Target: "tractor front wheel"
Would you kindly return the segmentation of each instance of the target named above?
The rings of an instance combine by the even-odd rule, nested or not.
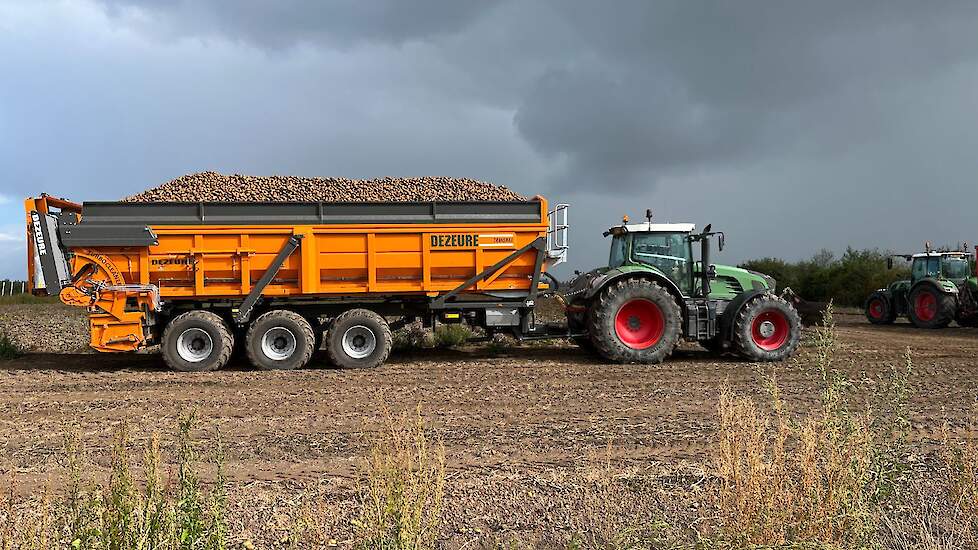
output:
[[[753,361],[782,361],[791,356],[798,347],[801,333],[801,319],[794,307],[782,298],[769,294],[763,294],[748,302],[738,313],[734,326],[734,336],[735,348],[741,356]]]
[[[867,319],[870,323],[879,325],[886,324],[891,324],[895,321],[896,315],[891,303],[887,296],[881,292],[874,292],[867,300],[865,308],[865,314]]]
[[[918,328],[933,329],[945,328],[954,319],[956,310],[956,300],[953,296],[940,291],[932,284],[924,283],[913,290],[909,297],[909,316],[913,324]]]
[[[628,279],[611,284],[603,290],[590,306],[588,320],[591,340],[597,352],[609,360],[622,363],[659,363],[671,354],[678,342],[681,332],[681,311],[675,298],[660,285],[646,279]]]

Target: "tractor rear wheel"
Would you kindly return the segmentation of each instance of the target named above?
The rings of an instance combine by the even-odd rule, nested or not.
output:
[[[682,317],[678,302],[669,292],[655,282],[643,279],[627,279],[610,285],[601,292],[589,309],[588,321],[591,340],[597,352],[609,360],[624,363],[660,363],[673,351],[680,337]]]
[[[383,316],[366,309],[352,309],[337,316],[330,325],[326,335],[327,351],[331,362],[340,368],[374,368],[386,361],[392,348],[392,336],[390,328]]]
[[[315,346],[315,335],[309,322],[299,314],[288,310],[274,310],[263,314],[252,322],[246,334],[245,345],[249,361],[255,366],[264,370],[291,370],[304,367],[311,359]]]
[[[911,292],[909,298],[909,318],[917,328],[934,329],[945,328],[954,319],[957,307],[954,296],[942,292],[931,284],[923,283]]]
[[[210,311],[195,310],[178,315],[169,322],[164,330],[161,343],[162,355],[167,365],[173,370],[187,372],[200,372],[213,371],[223,368],[230,358],[234,347],[234,340],[231,330],[221,317]]]
[[[877,291],[870,295],[865,306],[865,314],[867,319],[870,323],[879,325],[884,324],[892,324],[896,318],[895,312],[889,299],[884,293]]]
[[[743,305],[734,322],[734,345],[740,355],[752,361],[782,361],[791,356],[798,347],[801,333],[801,319],[794,307],[783,299],[771,294],[762,294]]]

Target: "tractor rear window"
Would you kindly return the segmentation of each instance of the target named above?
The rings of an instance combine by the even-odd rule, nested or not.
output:
[[[943,261],[943,270],[945,278],[954,279],[963,279],[969,277],[971,271],[970,267],[970,263],[967,259],[963,258],[945,257]]]

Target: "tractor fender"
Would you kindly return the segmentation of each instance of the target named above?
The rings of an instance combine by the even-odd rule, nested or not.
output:
[[[682,303],[683,295],[681,291],[675,283],[663,275],[654,271],[642,270],[629,271],[611,270],[591,280],[590,285],[585,296],[588,301],[610,284],[623,279],[630,278],[648,279],[661,285],[665,288],[676,298],[678,303]]]
[[[770,293],[769,289],[745,291],[741,293],[728,302],[719,318],[719,334],[722,341],[726,342],[732,340],[733,330],[733,323],[742,309],[753,299],[761,295]]]
[[[922,286],[927,285],[931,286],[937,291],[942,293],[956,296],[959,292],[959,288],[953,282],[947,281],[943,281],[933,278],[925,278],[913,284],[908,290],[907,293],[908,298],[913,291]]]

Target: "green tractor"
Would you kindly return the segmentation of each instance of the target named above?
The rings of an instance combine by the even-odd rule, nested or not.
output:
[[[887,260],[888,269],[893,267],[893,258],[901,258],[911,263],[911,279],[893,282],[887,287],[873,292],[866,301],[865,312],[867,319],[874,324],[892,324],[899,316],[906,316],[918,328],[936,329],[946,327],[952,320],[963,326],[978,326],[978,283],[975,276],[974,255],[963,251],[930,251],[924,253],[890,256]]]
[[[653,224],[648,210],[646,223],[628,224],[627,216],[621,225],[610,228],[604,235],[612,237],[609,265],[576,276],[562,293],[570,336],[581,346],[595,351],[614,362],[659,363],[670,355],[680,340],[693,341],[716,353],[733,352],[752,361],[778,361],[786,359],[797,349],[801,331],[801,320],[793,305],[775,293],[776,282],[770,277],[753,271],[710,263],[710,239],[717,236],[722,251],[725,234],[711,231],[711,225],[697,233],[693,224]],[[694,244],[699,244],[700,256],[698,261],[694,259]]]

